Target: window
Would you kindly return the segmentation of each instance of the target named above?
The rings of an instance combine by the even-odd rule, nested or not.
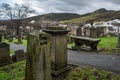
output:
[[[113,27],[108,27],[109,32],[110,31],[113,31]]]

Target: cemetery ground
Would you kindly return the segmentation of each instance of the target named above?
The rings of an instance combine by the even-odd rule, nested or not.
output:
[[[115,52],[114,49],[117,49],[117,44],[118,40],[117,42],[118,39],[117,38],[119,37],[115,36],[106,36],[102,37],[98,37],[100,38],[97,38],[101,40],[98,45],[98,52],[101,54],[120,54],[120,52]],[[69,43],[68,46],[68,48],[72,48],[75,44],[76,43]]]
[[[79,66],[79,67],[75,65],[73,65],[73,66],[69,72],[69,73],[67,72],[59,76],[58,79],[55,80],[64,80],[62,79],[67,80],[120,80],[120,75],[118,74],[117,74],[103,70],[90,67],[83,66]],[[23,61],[12,64],[6,66],[0,67],[0,80],[24,80],[25,74],[25,63],[26,61],[25,60]],[[111,50],[115,48],[116,48],[117,44],[117,37],[101,37],[101,39],[100,37],[101,41],[98,46],[98,48],[102,48],[102,52],[100,53],[106,53],[107,51],[107,54],[111,53]],[[21,44],[25,46],[27,45],[27,41],[25,40],[23,40],[23,44]],[[70,44],[68,44],[68,47],[74,46],[74,43]],[[15,41],[16,43],[16,39],[14,39],[12,43],[9,44],[14,44]],[[8,40],[2,40],[5,42],[9,43]],[[14,53],[14,51],[12,50],[9,52]],[[66,76],[63,76],[64,75]]]
[[[115,53],[113,50],[117,48],[117,44],[118,40],[117,42],[117,36],[107,36],[103,37],[97,38],[101,40],[98,45],[98,49],[99,49],[101,54],[118,54],[120,53]],[[3,42],[10,43],[8,44],[13,44],[18,41],[16,40],[18,39],[14,38],[13,41],[14,42],[8,42],[10,41],[3,38]],[[23,43],[21,45],[27,46],[27,40],[23,39],[22,41]],[[74,43],[70,43],[66,46],[69,48],[73,47],[75,44]],[[12,54],[15,52],[12,50],[10,50],[10,53]]]
[[[75,65],[71,68],[71,70],[67,72],[66,72],[58,77],[59,78],[55,78],[53,75],[53,80],[120,80],[120,75],[118,74],[117,74],[103,70],[98,69],[90,67],[83,66],[79,66],[79,67]],[[19,62],[5,66],[0,68],[0,80],[24,80],[25,76],[25,60],[20,62]]]

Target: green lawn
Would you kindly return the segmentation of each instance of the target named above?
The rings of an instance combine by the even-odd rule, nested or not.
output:
[[[104,37],[98,38],[101,40],[98,45],[98,48],[102,48],[110,50],[117,47],[117,40],[118,40],[117,36],[113,36],[115,37]]]
[[[2,67],[0,67],[0,80],[23,80],[25,75],[25,61],[20,61],[22,62],[19,62],[12,64]]]
[[[10,41],[3,38],[3,42],[5,42],[9,44],[10,43],[14,43],[19,41],[15,38],[14,37],[13,42],[8,42]],[[23,38],[22,42],[24,42],[20,45],[25,45],[26,47],[27,43],[27,40],[24,40]]]

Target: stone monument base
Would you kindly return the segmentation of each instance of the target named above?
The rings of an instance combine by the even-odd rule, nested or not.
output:
[[[55,76],[57,76],[63,73],[68,70],[70,70],[71,66],[69,64],[68,66],[57,71],[53,70],[52,69],[52,74]]]

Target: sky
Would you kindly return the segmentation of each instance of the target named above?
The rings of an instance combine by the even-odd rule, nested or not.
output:
[[[29,4],[31,8],[35,10],[37,12],[35,13],[30,15],[30,16],[34,16],[43,14],[52,13],[71,13],[84,14],[90,12],[92,12],[96,10],[101,8],[105,8],[109,10],[120,10],[120,0],[0,0],[0,4],[5,3],[9,3],[7,4],[14,5],[15,3],[22,4]]]

